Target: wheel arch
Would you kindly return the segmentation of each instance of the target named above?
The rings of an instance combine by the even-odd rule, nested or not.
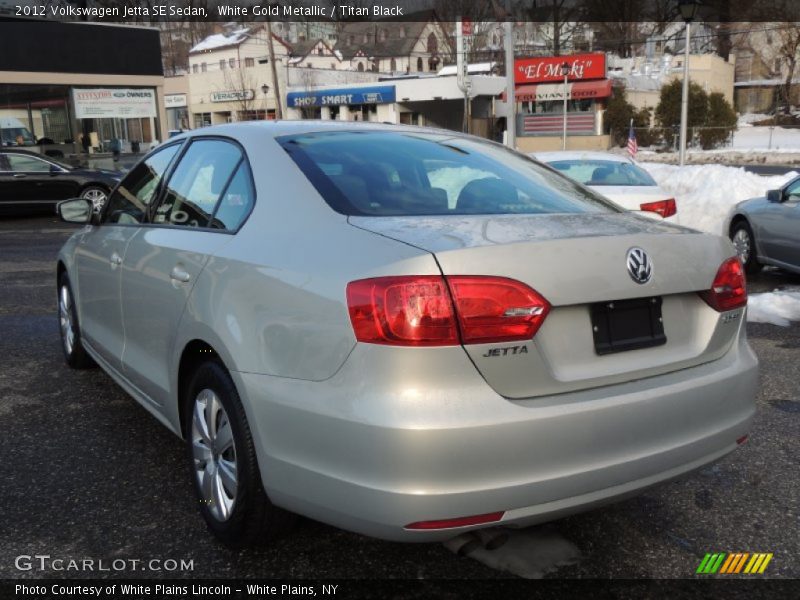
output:
[[[177,379],[177,404],[179,424],[179,429],[184,439],[186,438],[185,413],[185,394],[192,376],[200,365],[210,360],[219,362],[222,367],[229,371],[220,355],[213,346],[204,340],[195,338],[189,341],[184,345],[178,364]]]

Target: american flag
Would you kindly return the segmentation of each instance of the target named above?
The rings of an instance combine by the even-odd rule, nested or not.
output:
[[[628,138],[627,145],[627,151],[631,157],[635,157],[638,151],[638,144],[636,138],[635,132],[633,126],[633,121],[631,121]]]

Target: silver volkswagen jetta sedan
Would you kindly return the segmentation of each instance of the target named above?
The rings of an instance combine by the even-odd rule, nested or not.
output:
[[[524,156],[487,141],[442,130],[341,122],[297,122],[223,124],[176,137],[149,154],[114,190],[100,215],[80,198],[60,204],[62,219],[87,224],[62,247],[57,264],[60,325],[66,361],[77,369],[97,362],[124,390],[187,443],[187,462],[205,521],[221,540],[234,546],[265,539],[287,526],[294,512],[353,531],[398,541],[440,540],[472,527],[531,525],[627,496],[720,459],[745,440],[754,414],[758,363],[745,338],[746,291],[743,271],[729,240],[625,213],[590,190]]]

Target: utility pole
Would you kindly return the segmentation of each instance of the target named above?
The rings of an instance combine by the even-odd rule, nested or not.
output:
[[[512,149],[516,149],[516,106],[514,80],[514,50],[513,25],[511,7],[511,0],[505,0],[505,6],[506,12],[504,24],[504,38],[506,85],[507,123],[506,145]]]
[[[269,58],[272,76],[273,87],[276,100],[276,117],[279,121],[283,118],[282,107],[279,84],[278,80],[273,43],[273,37],[271,25],[271,21],[268,19],[266,23],[268,38],[268,44]]]
[[[459,17],[456,23],[457,67],[457,85],[464,95],[464,104],[462,126],[462,132],[469,133],[470,126],[470,101],[471,81],[469,77],[468,66],[468,61],[466,57],[466,45],[464,37],[466,33],[471,33],[471,20]]]

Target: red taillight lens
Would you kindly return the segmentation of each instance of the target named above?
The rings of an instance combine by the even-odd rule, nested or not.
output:
[[[462,338],[464,344],[518,341],[532,339],[542,324],[550,309],[550,303],[534,290],[521,282],[501,277],[479,276],[447,276],[447,280],[454,300]]]
[[[530,340],[539,329],[550,309],[550,304],[537,292],[524,284],[507,278],[486,276],[399,276],[360,280],[349,283],[346,292],[350,317],[357,341],[380,344],[410,346],[437,346]]]
[[[701,297],[713,308],[719,312],[728,311],[745,306],[747,302],[746,282],[743,268],[738,258],[732,257],[723,262],[717,273],[710,290],[701,292]]]
[[[674,199],[668,199],[666,200],[640,204],[640,210],[643,211],[654,212],[665,218],[675,215],[677,212],[676,203]]]
[[[456,321],[450,295],[443,278],[439,276],[399,276],[359,280],[347,285],[347,298],[349,311],[357,341],[391,345],[426,346],[458,345],[459,341]]]

